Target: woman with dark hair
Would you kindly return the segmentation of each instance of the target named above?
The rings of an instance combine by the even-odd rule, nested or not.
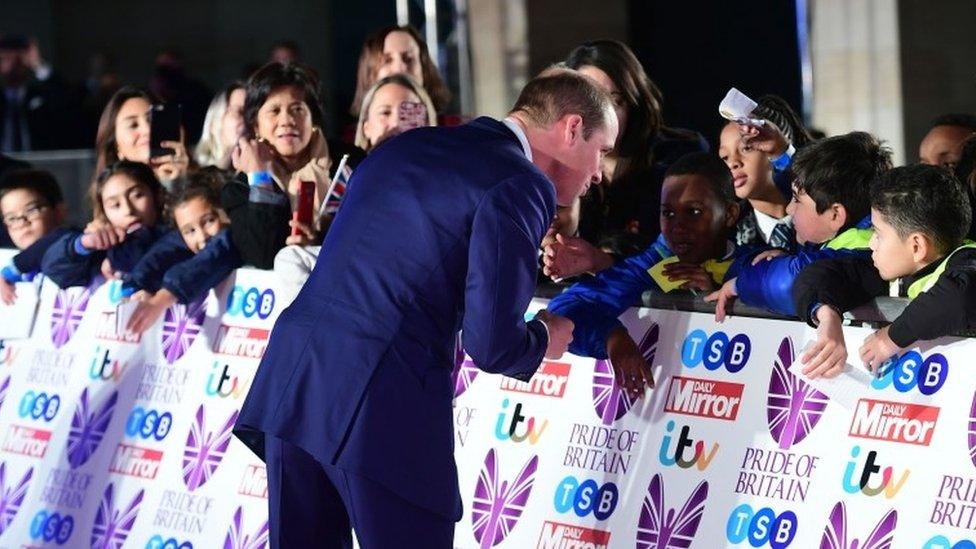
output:
[[[660,231],[659,217],[661,189],[665,172],[670,164],[688,152],[708,151],[708,144],[701,135],[693,131],[667,127],[664,123],[661,92],[648,76],[632,51],[623,43],[613,40],[598,40],[583,44],[571,52],[563,64],[592,78],[613,97],[620,129],[615,150],[604,159],[602,184],[592,186],[576,205],[559,213],[557,222],[544,241],[546,250],[544,273],[555,278],[565,278],[594,268],[601,270],[611,266],[616,258],[640,252],[650,244]],[[615,244],[605,252],[598,248],[611,241]],[[562,235],[557,242],[555,233]]]
[[[165,185],[186,173],[189,166],[189,158],[183,141],[162,141],[162,146],[173,149],[175,154],[150,158],[150,144],[151,106],[159,101],[152,93],[142,87],[126,86],[117,91],[109,101],[102,113],[98,126],[95,148],[96,154],[96,164],[95,175],[101,174],[107,166],[121,160],[128,160],[149,165],[153,170],[157,178]]]
[[[291,219],[291,213],[297,202],[302,181],[314,182],[313,212],[318,212],[329,186],[332,172],[343,154],[350,154],[349,165],[354,166],[365,154],[355,147],[327,141],[323,133],[323,113],[320,100],[318,78],[312,70],[298,63],[269,63],[254,73],[248,81],[243,111],[245,136],[240,139],[232,155],[233,166],[242,175],[225,185],[222,194],[223,205],[231,219],[232,238],[242,253],[245,263],[262,268],[272,268],[275,253],[287,244],[310,245],[319,243],[330,219],[318,218],[310,226]]]
[[[356,90],[350,113],[354,118],[359,116],[365,94],[379,79],[394,74],[406,74],[414,78],[427,91],[438,113],[442,113],[450,106],[451,94],[429,54],[426,43],[414,26],[405,26],[388,26],[372,34],[365,40],[358,65]]]

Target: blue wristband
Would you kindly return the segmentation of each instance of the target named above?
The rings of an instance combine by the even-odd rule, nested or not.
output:
[[[73,243],[73,250],[79,255],[86,256],[91,254],[91,250],[84,247],[81,242],[83,235],[76,237]]]
[[[21,281],[21,274],[14,264],[11,263],[0,270],[0,275],[8,282],[12,284]]]
[[[790,144],[787,150],[782,154],[774,159],[770,160],[772,165],[775,170],[781,172],[786,170],[791,163],[792,156],[795,154],[796,150],[794,146]]]
[[[259,171],[255,172],[249,172],[247,175],[248,182],[250,186],[263,185],[273,185],[274,181],[270,172],[266,171]]]

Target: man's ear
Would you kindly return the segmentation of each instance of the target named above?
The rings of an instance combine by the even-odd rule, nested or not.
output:
[[[849,219],[849,214],[845,207],[839,203],[833,203],[829,208],[830,212],[829,221],[831,226],[834,231],[838,231],[848,223]]]
[[[561,121],[564,124],[563,135],[564,142],[567,146],[575,144],[579,140],[583,140],[583,120],[581,116],[577,114],[566,114]]]
[[[726,208],[725,215],[724,224],[727,228],[731,228],[737,225],[739,217],[740,211],[740,207],[737,202],[733,201]]]

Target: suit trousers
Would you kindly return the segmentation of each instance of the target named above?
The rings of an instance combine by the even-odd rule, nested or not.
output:
[[[270,545],[272,549],[310,548],[345,549],[352,547],[352,529],[356,534],[356,539],[361,549],[411,548],[449,549],[453,546],[455,521],[410,503],[376,482],[321,462],[300,448],[276,437],[268,435],[265,441],[265,454],[268,477]]]

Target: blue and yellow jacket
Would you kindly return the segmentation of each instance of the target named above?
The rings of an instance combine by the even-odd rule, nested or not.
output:
[[[128,296],[140,290],[144,290],[154,293],[163,288],[169,291],[182,303],[189,303],[205,296],[208,290],[218,284],[235,270],[243,265],[241,255],[232,241],[230,231],[225,228],[212,238],[207,243],[199,253],[195,254],[187,247],[182,237],[177,231],[173,231],[157,241],[154,245],[136,265],[131,272],[123,276],[123,295]]]
[[[747,305],[765,308],[784,315],[797,316],[792,291],[795,279],[804,268],[817,260],[855,255],[870,256],[869,241],[874,231],[868,215],[853,227],[842,232],[826,243],[815,245],[809,244],[798,247],[796,253],[777,257],[754,265],[748,260],[739,271],[736,280],[736,291],[740,300]]]
[[[667,291],[673,290],[675,285],[660,274],[661,267],[676,260],[662,235],[642,253],[625,259],[595,276],[587,278],[570,287],[551,301],[547,309],[555,314],[571,319],[575,325],[572,342],[568,350],[574,354],[599,358],[607,358],[606,347],[607,337],[612,330],[622,325],[618,318],[625,310],[638,304],[643,293],[648,290]],[[752,249],[740,249],[730,242],[729,253],[720,260],[709,260],[702,266],[710,273],[717,284],[735,276],[747,253],[751,255]]]

